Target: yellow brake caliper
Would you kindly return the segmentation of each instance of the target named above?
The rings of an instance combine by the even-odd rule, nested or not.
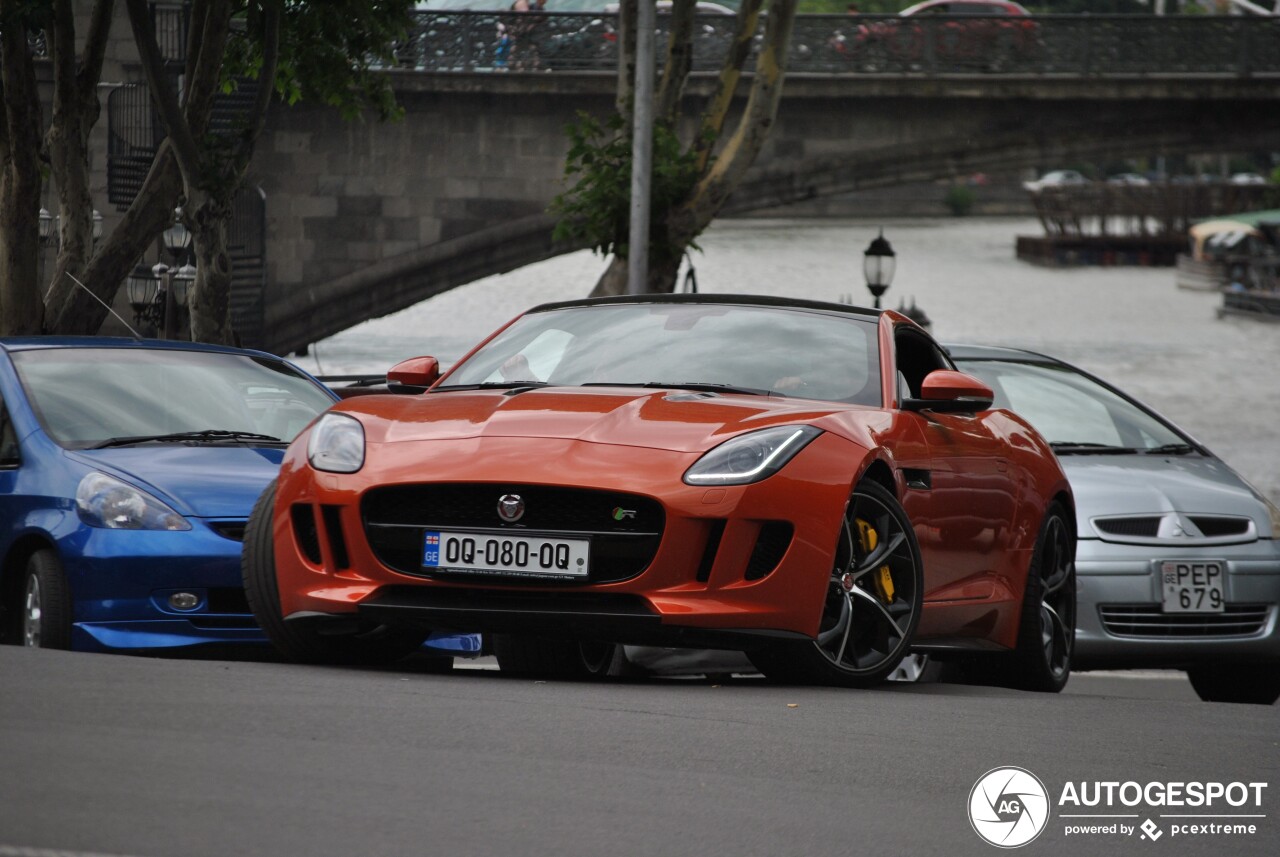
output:
[[[884,603],[891,604],[894,599],[895,590],[889,567],[887,564],[880,567],[878,571],[873,575],[874,589]],[[861,519],[856,519],[861,547],[868,555],[874,550],[878,542],[877,534],[871,524]]]

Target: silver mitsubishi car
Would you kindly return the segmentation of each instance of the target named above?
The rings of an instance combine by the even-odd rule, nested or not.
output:
[[[1147,407],[1090,374],[1054,358],[1021,350],[959,345],[947,347],[958,368],[985,381],[995,392],[995,406],[1007,408],[1029,420],[1055,449],[1072,486],[1078,510],[1077,625],[1073,663],[1075,669],[1136,668],[1184,668],[1202,700],[1272,704],[1280,695],[1280,509],[1197,441]]]

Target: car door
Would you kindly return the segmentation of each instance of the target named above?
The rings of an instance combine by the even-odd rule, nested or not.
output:
[[[918,476],[905,505],[915,527],[928,575],[927,600],[964,600],[990,597],[998,583],[997,576],[1010,541],[1017,496],[1003,439],[991,426],[991,412],[957,413],[924,410],[903,412],[904,417],[916,420],[929,452],[928,477]],[[924,377],[936,369],[954,368],[939,346],[913,325],[902,324],[894,331],[895,365],[898,375],[898,405],[904,398],[918,398]]]

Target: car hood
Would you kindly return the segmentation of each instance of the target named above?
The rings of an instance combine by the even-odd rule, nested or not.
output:
[[[170,444],[110,449],[69,452],[68,456],[99,470],[106,472],[154,494],[184,516],[243,519],[248,517],[255,502],[267,485],[277,475],[284,449],[231,446],[191,446]]]
[[[1269,530],[1268,515],[1261,501],[1254,492],[1235,472],[1216,458],[1192,455],[1186,456],[1131,455],[1121,456],[1068,456],[1059,457],[1074,494],[1082,538],[1094,535],[1087,521],[1093,517],[1155,515],[1171,512],[1249,517],[1255,520],[1260,531]]]
[[[701,452],[738,433],[786,423],[813,422],[845,406],[825,406],[811,400],[670,390],[638,390],[634,388],[548,388],[516,392],[489,391],[434,393],[411,399],[400,397],[368,397],[337,409],[361,411],[368,441],[389,443],[483,437],[522,437],[555,438],[683,452]]]

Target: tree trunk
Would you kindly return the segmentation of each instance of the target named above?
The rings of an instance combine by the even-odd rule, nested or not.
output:
[[[0,26],[0,92],[4,103],[3,128],[0,132],[0,335],[39,334],[42,328],[43,309],[37,285],[40,247],[38,217],[41,189],[41,113],[26,26]]]
[[[97,88],[113,11],[113,0],[96,0],[82,56],[77,58],[73,0],[55,0],[53,19],[48,38],[54,72],[53,117],[46,137],[51,161],[51,171],[59,195],[59,252],[49,287],[42,283],[41,292],[47,299],[45,307],[46,317],[52,317],[52,308],[63,303],[69,290],[78,288],[68,274],[85,281],[88,263],[95,250],[93,234],[93,203],[90,191],[89,137],[101,111]]]
[[[763,0],[744,0],[739,12],[736,34],[721,70],[718,87],[699,123],[700,132],[692,146],[698,158],[699,179],[683,202],[671,206],[664,215],[654,212],[659,222],[651,236],[647,290],[656,294],[673,292],[682,259],[689,246],[712,221],[758,155],[775,121],[798,0],[772,0],[748,101],[736,129],[715,160],[710,159],[712,150],[720,138],[745,60],[750,54]],[[678,116],[680,77],[689,73],[677,56],[678,48],[669,55],[662,85],[662,109],[673,119]],[[627,261],[614,255],[591,292],[592,296],[625,294],[627,285]],[[624,80],[619,78],[619,103]]]
[[[196,254],[197,275],[189,302],[192,341],[231,345],[236,344],[231,322],[229,297],[232,277],[231,261],[227,249],[227,227],[230,217],[230,205],[208,199],[200,203],[189,217]]]
[[[82,289],[68,277],[59,277],[49,301],[49,332],[64,335],[97,335],[120,288],[134,266],[163,230],[172,223],[173,213],[181,192],[181,183],[176,164],[168,145],[162,143],[141,190],[110,236],[90,261],[81,280],[89,290]]]

